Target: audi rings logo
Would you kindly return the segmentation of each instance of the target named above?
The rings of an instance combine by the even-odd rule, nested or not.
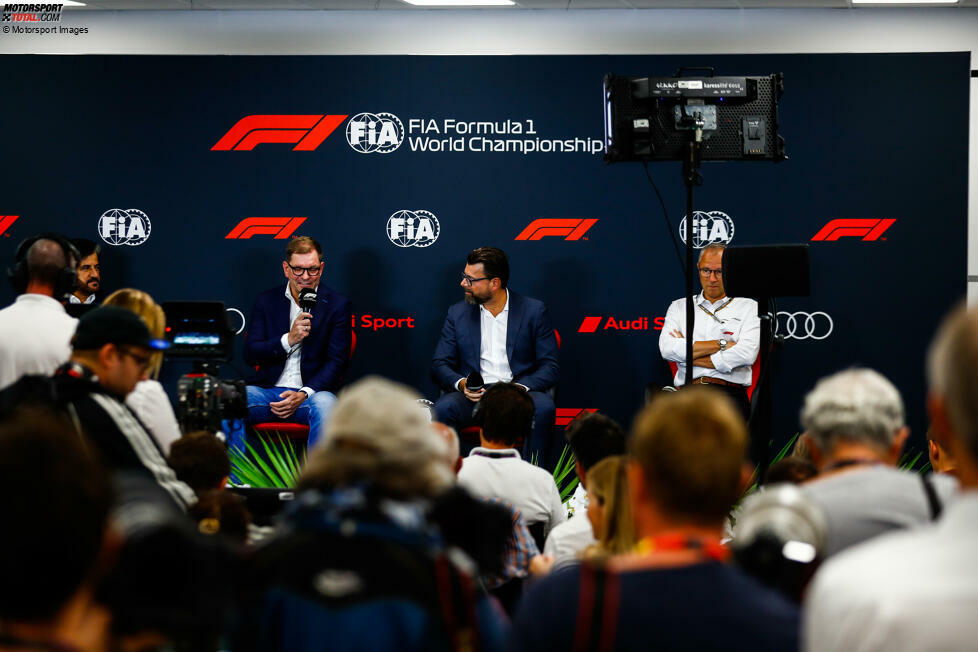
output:
[[[700,250],[710,244],[718,243],[727,244],[732,240],[734,233],[734,224],[730,216],[720,211],[693,211],[693,247]],[[684,244],[686,241],[686,217],[683,217],[679,226],[679,234]]]
[[[826,312],[818,311],[810,313],[804,312],[796,312],[792,313],[780,311],[777,314],[777,320],[775,326],[775,334],[783,334],[785,339],[806,340],[804,339],[823,340],[830,336],[834,329],[834,323],[831,317]]]
[[[368,113],[359,113],[349,120],[346,131],[347,140],[352,149],[360,153],[389,153],[395,151],[403,143],[405,132],[403,124],[398,117],[390,113],[383,112],[378,114]]]

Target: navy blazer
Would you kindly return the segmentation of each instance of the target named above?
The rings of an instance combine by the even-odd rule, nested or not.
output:
[[[543,303],[535,299],[521,296],[508,289],[509,294],[506,351],[514,382],[523,384],[533,391],[546,391],[556,385],[559,373],[558,348],[555,332]],[[480,371],[481,347],[481,319],[479,306],[462,301],[449,308],[431,366],[432,379],[445,391],[455,391],[455,382],[475,371]]]
[[[310,334],[302,341],[300,369],[304,385],[316,391],[327,390],[335,393],[339,388],[350,357],[352,328],[350,302],[346,297],[321,284],[318,288],[318,301],[312,313]],[[256,299],[244,345],[244,358],[247,364],[259,366],[251,384],[267,387],[275,386],[284,369],[287,353],[281,343],[281,337],[290,330],[290,301],[285,295],[285,288],[280,285],[260,294]]]

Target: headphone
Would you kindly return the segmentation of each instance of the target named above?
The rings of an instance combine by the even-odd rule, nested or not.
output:
[[[57,242],[65,255],[67,265],[59,271],[54,286],[54,298],[60,301],[68,294],[75,290],[77,283],[77,276],[76,265],[81,259],[78,249],[69,241],[61,235],[50,232],[45,232],[27,239],[18,246],[15,255],[15,262],[7,271],[8,279],[17,293],[21,294],[25,292],[29,281],[30,275],[26,258],[30,247],[40,240],[51,240]]]

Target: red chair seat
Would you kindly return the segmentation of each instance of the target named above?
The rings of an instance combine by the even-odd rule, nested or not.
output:
[[[309,426],[305,424],[292,423],[288,422],[264,422],[248,426],[260,435],[265,434],[269,435],[277,433],[281,436],[296,440],[308,438],[309,430]]]

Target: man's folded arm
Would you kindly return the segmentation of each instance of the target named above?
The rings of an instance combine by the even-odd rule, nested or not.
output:
[[[659,338],[659,347],[661,355],[665,360],[680,363],[684,363],[686,358],[686,341],[685,337],[677,337],[672,334],[675,331],[684,332],[683,324],[679,324],[679,318],[678,311],[673,308],[675,304],[671,304],[667,311]]]
[[[713,354],[710,359],[715,369],[723,373],[728,373],[738,367],[751,366],[756,359],[759,351],[760,333],[760,321],[755,313],[746,318],[742,324],[739,332],[734,335],[736,343],[725,350]]]

